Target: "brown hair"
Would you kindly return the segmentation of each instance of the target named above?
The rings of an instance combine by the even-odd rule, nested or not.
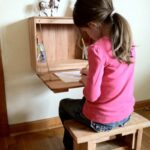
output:
[[[75,25],[79,27],[86,27],[90,21],[96,21],[101,23],[102,24],[110,24],[111,26],[110,32],[110,36],[112,43],[112,47],[113,55],[120,61],[129,64],[131,63],[131,51],[132,37],[130,27],[127,21],[124,17],[119,14],[114,12],[114,8],[113,5],[112,0],[77,0],[74,7],[73,13],[73,17]]]

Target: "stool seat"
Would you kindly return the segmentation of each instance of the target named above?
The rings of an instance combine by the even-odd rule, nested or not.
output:
[[[96,144],[102,142],[111,140],[117,137],[118,136],[125,137],[128,135],[132,135],[132,139],[129,141],[131,142],[129,150],[130,149],[140,150],[142,138],[143,128],[148,127],[150,126],[150,121],[142,116],[134,112],[131,116],[130,120],[128,122],[125,126],[121,127],[117,127],[109,131],[103,132],[95,132],[91,129],[84,125],[74,120],[71,120],[65,121],[64,126],[69,132],[71,135],[73,139],[74,143],[74,150],[81,150],[79,149],[86,150],[95,150],[96,148]],[[85,146],[80,146],[84,144]],[[80,148],[81,147],[83,148]]]

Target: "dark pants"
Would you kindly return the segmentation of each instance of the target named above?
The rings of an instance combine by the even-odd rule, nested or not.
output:
[[[84,97],[83,99],[75,99],[77,100],[69,99],[64,99],[60,101],[59,110],[59,115],[62,122],[63,124],[65,120],[67,120],[74,119],[84,124],[89,127],[90,127],[90,121],[84,117],[84,115],[82,113],[82,109],[85,99],[84,101]],[[71,136],[67,130],[65,128],[64,130],[64,134],[63,141],[64,145],[67,150],[73,150],[73,140]]]
[[[62,122],[63,123],[67,120],[74,119],[84,124],[92,129],[97,132],[102,131],[107,131],[112,130],[110,129],[120,126],[118,127],[124,126],[124,125],[130,118],[130,116],[118,122],[110,123],[106,124],[96,123],[98,122],[93,122],[89,120],[82,114],[82,110],[85,100],[85,98],[81,99],[74,99],[76,100],[70,99],[64,99],[60,101],[59,110],[59,115]],[[67,150],[73,150],[73,140],[71,136],[67,130],[65,128],[64,130],[64,134],[63,141],[64,145]]]

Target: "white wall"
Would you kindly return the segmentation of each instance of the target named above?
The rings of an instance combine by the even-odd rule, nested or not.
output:
[[[59,100],[66,97],[80,98],[82,95],[82,88],[74,89],[68,92],[64,93],[55,94],[47,88],[35,74],[32,70],[30,64],[30,55],[29,46],[27,18],[31,16],[37,15],[37,11],[36,7],[39,0],[12,0],[14,1],[6,0],[0,0],[0,36],[2,47],[2,55],[4,67],[5,80],[6,88],[6,94],[8,114],[9,124],[31,121],[53,117],[58,116],[58,110]],[[149,10],[150,1],[146,0],[139,1],[133,0],[132,1],[128,0],[114,0],[115,4],[116,10],[125,16],[129,21],[132,27],[135,41],[137,45],[137,59],[136,68],[135,95],[137,100],[150,99],[150,93],[149,91],[150,87],[150,68],[149,70],[150,62],[149,58],[150,54],[150,44],[149,46],[150,32],[149,28],[150,22],[150,16],[148,12]],[[73,0],[61,0],[61,5],[60,9],[58,13],[59,16],[71,16],[71,11],[70,6]]]
[[[150,23],[150,10],[149,5],[150,7],[150,1],[148,0],[113,0],[115,5],[116,11],[117,11],[126,17],[126,18],[129,22],[131,26],[135,43],[137,47],[136,51],[136,55],[137,59],[136,61],[135,80],[135,95],[137,100],[139,100],[150,99],[150,40],[150,27],[149,29]]]

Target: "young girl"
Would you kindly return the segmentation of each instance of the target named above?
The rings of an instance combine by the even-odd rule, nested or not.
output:
[[[84,98],[79,100],[67,99],[61,100],[59,108],[59,113],[62,123],[66,120],[71,119],[75,119],[83,123],[97,132],[102,131],[107,131],[117,127],[123,126],[129,119],[132,112],[133,112],[135,99],[133,94],[134,90],[133,85],[134,75],[134,54],[135,49],[132,44],[132,40],[130,28],[127,21],[118,13],[114,11],[112,0],[77,0],[74,7],[73,16],[74,22],[76,26],[80,29],[81,33],[85,32],[93,41],[88,49],[88,55],[89,69],[82,69],[81,73],[82,75],[82,81],[85,86],[83,92]],[[71,137],[67,131],[65,130],[63,142],[67,150],[73,150],[73,145]]]

